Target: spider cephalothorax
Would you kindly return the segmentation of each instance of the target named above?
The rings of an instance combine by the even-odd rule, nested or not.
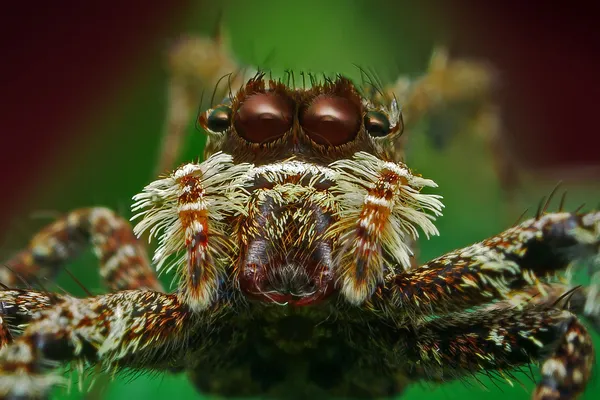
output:
[[[438,234],[428,213],[439,215],[442,205],[436,196],[419,193],[424,186],[434,186],[433,182],[415,175],[402,163],[387,159],[380,149],[382,139],[390,143],[401,133],[400,115],[395,101],[387,108],[377,107],[362,97],[349,79],[342,78],[306,89],[292,89],[279,82],[264,79],[260,74],[242,87],[230,105],[222,104],[201,114],[201,122],[217,145],[208,145],[221,151],[207,154],[207,162],[195,172],[186,164],[168,178],[149,185],[137,198],[136,208],[146,209],[138,216],[146,216],[136,233],[149,227],[164,226],[160,248],[154,258],[159,267],[168,256],[185,248],[187,261],[178,261],[177,265],[185,264],[182,290],[191,305],[201,308],[217,300],[219,283],[231,275],[238,286],[248,296],[273,302],[306,305],[322,300],[339,288],[350,303],[360,304],[370,296],[386,274],[396,272],[392,265],[408,268],[412,254],[409,243],[418,236],[416,227],[422,228],[426,234]]]
[[[399,394],[409,382],[448,380],[497,371],[503,374],[530,363],[542,362],[542,377],[533,395],[537,399],[571,399],[583,392],[595,360],[590,336],[575,314],[585,315],[598,325],[599,309],[596,288],[571,289],[567,274],[578,261],[587,262],[591,271],[597,271],[600,245],[600,212],[546,213],[546,205],[532,218],[481,242],[451,252],[418,266],[413,249],[420,230],[427,236],[439,234],[433,222],[443,209],[439,196],[421,191],[436,184],[412,172],[397,156],[401,150],[402,117],[394,99],[385,107],[367,98],[345,77],[295,88],[257,74],[225,102],[201,114],[200,122],[210,135],[204,161],[186,164],[146,186],[134,199],[135,234],[160,238],[153,259],[155,269],[176,268],[179,288],[173,293],[165,293],[128,223],[105,207],[75,210],[44,229],[0,271],[7,284],[16,287],[17,275],[24,279],[53,274],[84,245],[91,242],[101,261],[100,273],[114,293],[80,299],[68,295],[4,286],[0,295],[0,398],[40,398],[61,379],[44,369],[69,360],[81,367],[94,364],[111,370],[130,369],[187,372],[200,391],[239,397],[243,395],[306,398],[334,396],[367,398]]]

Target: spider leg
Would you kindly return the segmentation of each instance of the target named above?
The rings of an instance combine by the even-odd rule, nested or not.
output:
[[[181,303],[176,295],[144,290],[129,290],[83,299],[65,296],[62,302],[52,307],[43,309],[29,324],[21,335],[0,351],[0,398],[43,398],[52,386],[62,382],[64,378],[46,371],[59,363],[74,362],[82,367],[89,364],[99,364],[103,367],[112,370],[119,368],[150,368],[158,370],[166,370],[181,363],[185,354],[187,341],[196,320],[186,305]],[[25,291],[20,295],[34,295]]]
[[[63,301],[64,297],[57,294],[28,290],[14,289],[0,291],[0,349],[9,343],[11,343],[15,336],[23,325],[29,323],[35,314],[40,311]]]
[[[100,273],[110,290],[139,289],[143,288],[163,291],[162,287],[148,261],[145,249],[133,234],[130,224],[108,209],[102,208],[89,208],[74,211],[59,219],[45,228],[34,237],[27,248],[16,255],[5,264],[0,266],[0,280],[11,286],[16,286],[22,282],[31,282],[45,277],[51,279],[55,277],[63,266],[75,257],[83,249],[91,244],[100,260]],[[11,343],[21,334],[23,329],[42,309],[50,307],[63,301],[63,296],[30,290],[5,290],[0,293],[0,349]],[[103,375],[99,375],[96,380],[107,378]]]
[[[428,236],[439,234],[432,220],[440,215],[443,206],[438,196],[420,192],[423,188],[436,186],[434,182],[412,174],[405,164],[382,161],[367,153],[360,152],[355,154],[351,163],[345,160],[335,162],[329,165],[337,174],[337,186],[331,190],[339,198],[340,210],[336,213],[339,219],[331,229],[331,233],[339,236],[340,245],[335,257],[337,272],[341,292],[348,301],[355,304],[361,304],[373,294],[379,284],[384,282],[386,267],[389,257],[402,268],[411,268],[414,261],[414,241],[418,236],[418,227]]]
[[[199,108],[203,107],[203,92],[210,102],[216,101],[218,105],[232,88],[236,89],[241,85],[242,74],[238,65],[229,51],[227,42],[219,32],[214,38],[190,36],[179,39],[170,50],[168,56],[168,63],[170,75],[168,86],[168,104],[166,124],[163,130],[163,134],[156,174],[159,175],[171,170],[181,153],[181,148],[185,138],[186,130]],[[224,77],[223,83],[219,85],[219,80]],[[211,108],[216,104],[209,104]]]
[[[100,274],[112,291],[139,288],[144,288],[162,291],[162,287],[150,265],[144,248],[133,234],[130,224],[109,209],[96,207],[80,209],[71,212],[47,226],[33,237],[28,247],[0,266],[1,281],[8,286],[17,286],[20,278],[25,281],[30,281],[44,277],[52,279],[57,275],[61,267],[78,255],[85,247],[91,244],[100,261]]]
[[[155,181],[146,186],[143,192],[134,197],[133,211],[138,212],[134,218],[142,218],[133,230],[140,236],[148,231],[151,237],[159,236],[159,244],[153,259],[157,269],[176,267],[180,278],[180,289],[179,294],[185,302],[199,311],[215,303],[217,299],[220,285],[224,278],[227,266],[233,263],[229,254],[235,254],[235,244],[227,234],[224,221],[233,214],[244,212],[243,205],[247,195],[241,188],[251,167],[249,164],[232,164],[232,156],[222,153],[217,153],[200,164],[192,163],[183,165],[167,177]],[[175,260],[170,259],[170,255],[178,255]]]
[[[592,268],[598,268],[600,241],[600,212],[582,213],[550,213],[524,222],[497,235],[470,246],[447,253],[415,269],[388,275],[384,285],[376,292],[371,301],[373,306],[382,308],[391,314],[396,314],[400,307],[414,317],[458,311],[488,303],[494,300],[507,299],[517,291],[533,286],[544,294],[544,284],[557,279],[575,262],[589,262]]]
[[[498,88],[498,78],[497,73],[492,66],[481,60],[466,58],[458,58],[450,56],[448,47],[438,46],[433,51],[428,70],[422,75],[414,79],[402,76],[384,90],[385,98],[396,98],[402,109],[405,130],[408,134],[398,138],[393,150],[393,159],[399,162],[404,156],[405,143],[412,130],[416,129],[424,118],[430,122],[425,133],[436,148],[443,149],[459,134],[466,131],[471,136],[481,138],[491,153],[493,165],[502,187],[509,196],[513,195],[519,184],[518,169],[503,138],[503,128],[501,110],[495,98],[495,94]]]
[[[520,291],[516,291],[508,295],[507,299],[493,303],[488,308],[493,309],[521,307],[527,305],[537,305],[545,307],[557,307],[568,310],[577,315],[585,318],[593,327],[596,331],[600,332],[600,297],[596,285],[592,285],[587,287],[570,285],[565,283],[546,283],[536,286],[528,287]]]
[[[408,339],[406,351],[408,360],[417,360],[411,367],[409,373],[414,379],[423,379],[436,381],[459,378],[477,373],[498,373],[506,379],[512,376],[511,370],[541,361],[542,376],[533,394],[533,399],[573,399],[582,393],[591,375],[594,359],[592,340],[585,328],[571,312],[554,308],[533,306],[522,309],[481,310],[470,313],[455,314],[426,322],[415,328],[414,337]]]
[[[403,76],[385,90],[386,94],[395,96],[402,107],[406,126],[410,127],[416,125],[420,119],[442,108],[463,105],[471,103],[480,105],[490,101],[497,84],[497,78],[494,69],[485,62],[469,59],[451,58],[448,48],[439,45],[433,51],[427,72],[413,81]],[[478,115],[479,107],[472,107],[474,113],[469,116],[475,119]]]

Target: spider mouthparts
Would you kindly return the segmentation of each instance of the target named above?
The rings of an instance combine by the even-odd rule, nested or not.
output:
[[[324,300],[332,293],[334,288],[332,272],[327,266],[319,264],[314,266],[294,263],[267,265],[247,264],[240,278],[240,287],[249,297],[265,302],[283,305],[300,306],[314,305]]]

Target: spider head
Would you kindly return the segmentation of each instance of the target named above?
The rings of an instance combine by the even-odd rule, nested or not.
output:
[[[387,107],[377,105],[360,93],[350,80],[342,77],[298,89],[258,74],[227,101],[201,114],[198,120],[209,135],[205,162],[182,167],[160,184],[152,183],[137,199],[136,208],[146,208],[161,198],[163,206],[142,213],[145,217],[136,229],[140,232],[147,228],[165,231],[154,259],[160,266],[170,254],[183,251],[184,255],[179,261],[184,279],[183,291],[191,303],[202,297],[214,302],[222,287],[232,288],[255,300],[300,306],[316,304],[337,292],[354,304],[364,302],[382,281],[384,273],[408,266],[412,255],[409,243],[417,234],[416,225],[429,234],[437,233],[426,210],[438,215],[442,206],[437,197],[419,193],[424,186],[434,186],[433,182],[413,175],[405,165],[392,159],[393,148],[402,131],[402,119],[395,100]]]
[[[317,165],[326,165],[333,161],[350,157],[358,151],[364,151],[374,154],[382,154],[400,138],[403,130],[403,122],[398,105],[393,99],[387,104],[381,104],[377,93],[368,95],[359,90],[349,79],[339,75],[335,80],[325,78],[324,82],[317,82],[315,76],[309,75],[310,87],[291,87],[279,81],[265,79],[264,74],[259,73],[245,84],[236,94],[229,97],[222,103],[200,114],[198,122],[209,135],[205,154],[206,158],[217,151],[223,151],[233,156],[236,163],[245,162],[261,165],[278,162],[293,157],[311,162]]]

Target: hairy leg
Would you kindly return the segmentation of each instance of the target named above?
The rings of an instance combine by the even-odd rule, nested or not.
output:
[[[589,262],[596,268],[600,251],[600,212],[582,213],[551,213],[524,222],[495,236],[470,246],[450,252],[415,269],[388,276],[384,286],[379,288],[371,300],[373,306],[394,314],[398,308],[409,311],[414,317],[458,311],[488,303],[493,300],[506,299],[518,292],[533,286],[544,294],[544,284],[560,276],[576,261]]]
[[[403,159],[405,143],[410,134],[425,117],[429,122],[429,127],[426,133],[435,147],[442,149],[457,135],[466,132],[474,137],[482,137],[492,156],[492,162],[502,187],[509,197],[513,195],[519,184],[518,169],[503,138],[503,126],[500,108],[495,98],[499,86],[497,72],[492,66],[482,60],[451,57],[447,48],[438,46],[433,52],[428,70],[422,75],[414,79],[403,76],[384,89],[386,97],[395,97],[402,107],[406,130],[409,134],[398,139],[396,154],[393,158],[397,161]]]
[[[441,109],[463,106],[465,112],[472,111],[463,117],[477,119],[482,107],[491,101],[497,85],[497,73],[489,64],[480,60],[455,58],[451,57],[448,48],[440,46],[434,49],[427,72],[415,79],[410,79],[404,76],[397,79],[395,83],[385,89],[388,96],[396,97],[402,106],[407,128],[412,128],[423,118]],[[473,105],[465,108],[466,105]],[[445,132],[450,134],[454,132]]]
[[[596,283],[589,286],[575,286],[565,283],[548,283],[526,288],[507,295],[507,299],[490,304],[488,308],[493,310],[496,309],[522,307],[536,305],[544,307],[557,307],[568,310],[573,313],[586,319],[596,331],[600,332],[600,297]]]
[[[330,231],[339,235],[340,250],[336,253],[338,273],[340,277],[341,292],[350,303],[360,304],[370,297],[379,284],[383,284],[386,271],[386,255],[397,263],[397,269],[410,269],[414,258],[412,242],[418,237],[418,229],[422,230],[427,236],[439,234],[432,220],[441,214],[442,205],[439,196],[421,193],[423,188],[436,186],[434,182],[412,174],[405,164],[383,161],[369,154],[360,152],[355,154],[351,162],[347,160],[336,161],[329,166],[337,175],[337,186],[330,190],[339,198],[340,210],[337,214],[339,219]]]
[[[154,181],[145,187],[143,192],[134,197],[133,212],[140,212],[133,218],[142,218],[134,229],[139,236],[149,231],[151,237],[159,236],[159,244],[153,259],[157,269],[177,267],[181,277],[179,295],[185,302],[198,311],[208,307],[217,301],[218,290],[226,272],[226,267],[234,262],[228,254],[235,254],[235,245],[226,233],[225,220],[241,210],[247,195],[240,189],[251,166],[247,164],[232,164],[232,156],[222,153],[217,153],[200,164],[190,163],[184,165],[165,178]],[[170,258],[174,254],[176,258]]]
[[[30,322],[34,315],[44,309],[60,303],[64,300],[64,296],[57,294],[26,290],[21,290],[17,289],[11,290],[8,289],[0,291],[0,349],[12,341],[15,336],[19,333],[21,326]]]
[[[512,375],[512,370],[540,361],[542,377],[533,394],[533,399],[573,399],[582,393],[590,377],[594,361],[594,353],[591,337],[575,316],[567,310],[534,306],[523,309],[481,310],[471,313],[454,314],[424,323],[415,328],[414,337],[406,340],[411,345],[406,347],[407,359],[416,360],[408,372],[413,378],[439,381],[495,371],[508,378]]]
[[[22,334],[0,352],[0,397],[39,398],[44,397],[52,386],[62,382],[62,377],[46,373],[48,368],[58,363],[73,362],[83,365],[98,364],[107,369],[142,367],[148,369],[166,370],[180,365],[186,351],[187,340],[194,331],[196,320],[188,307],[180,302],[176,295],[166,294],[145,290],[130,290],[90,298],[80,299],[64,296],[59,304],[45,308],[30,322]],[[31,298],[45,295],[31,291],[11,292],[7,296],[25,296]]]
[[[19,277],[25,281],[43,278],[53,279],[64,265],[73,259],[85,248],[91,244],[100,261],[100,273],[109,288],[114,291],[128,289],[144,288],[161,291],[162,287],[150,265],[144,248],[133,234],[130,224],[109,209],[96,207],[80,209],[71,212],[46,227],[33,237],[28,247],[0,266],[0,279],[5,285],[14,287],[19,285]]]

